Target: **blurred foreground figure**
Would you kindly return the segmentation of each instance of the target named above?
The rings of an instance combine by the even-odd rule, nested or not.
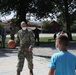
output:
[[[67,51],[67,49],[69,41],[67,36],[62,34],[60,35],[57,37],[56,36],[56,41],[55,46],[56,44],[56,49],[60,51],[61,52],[56,53],[52,56],[50,60],[49,67],[50,68],[49,71],[48,75],[75,75],[76,65],[76,56]]]

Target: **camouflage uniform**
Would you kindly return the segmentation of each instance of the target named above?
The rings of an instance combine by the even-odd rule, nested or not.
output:
[[[23,68],[25,57],[27,59],[28,63],[28,67],[29,69],[33,69],[33,61],[32,60],[33,58],[32,53],[33,55],[32,51],[29,51],[28,49],[31,45],[33,48],[35,41],[34,35],[31,30],[28,29],[24,30],[20,29],[22,30],[19,30],[17,36],[16,45],[19,44],[20,48],[19,47],[18,57],[19,63],[18,61],[17,70],[19,72],[21,72]]]

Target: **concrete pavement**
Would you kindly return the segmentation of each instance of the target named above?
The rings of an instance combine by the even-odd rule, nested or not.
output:
[[[49,59],[51,56],[52,55],[57,52],[58,52],[55,48],[54,43],[51,43],[47,44],[40,44],[40,46],[38,46],[34,47],[33,52],[33,56],[34,60],[33,58],[34,68],[34,75],[48,75],[48,70],[49,70],[48,66],[49,62],[50,59]],[[0,75],[16,75],[16,69],[18,68],[16,68],[18,61],[17,56],[18,50],[16,49],[0,49]],[[68,51],[74,54],[75,56],[76,54],[76,43],[72,42],[69,44]],[[23,70],[21,74],[22,75],[29,75],[29,71],[27,66],[27,62],[25,59],[25,62]]]
[[[14,50],[10,51],[12,52],[8,51],[4,53],[3,51],[1,52],[0,50],[0,75],[16,75],[16,69],[18,68],[16,68],[18,61],[17,57],[17,53],[16,53],[18,51],[15,51],[15,53],[14,52]],[[47,75],[48,71],[48,65],[49,59],[43,58],[44,57],[33,56],[34,60],[33,58],[34,68],[34,75]],[[29,71],[27,66],[27,62],[25,59],[25,62],[23,70],[21,74],[22,75],[29,75]],[[1,55],[2,55],[2,56],[1,57]]]
[[[12,56],[8,57],[0,58],[0,75],[16,75],[16,66],[18,61],[17,60],[17,56]],[[44,58],[39,57],[35,57],[34,55],[34,61],[33,59],[34,65],[34,75],[47,75],[48,71],[48,60]],[[22,75],[29,75],[29,70],[28,69],[26,59],[25,62],[23,70],[21,74]]]

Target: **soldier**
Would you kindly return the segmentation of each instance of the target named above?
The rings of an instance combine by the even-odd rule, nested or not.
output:
[[[17,75],[21,75],[20,74],[23,68],[25,57],[28,63],[28,66],[30,74],[31,75],[33,75],[33,55],[32,51],[34,46],[35,40],[33,32],[31,30],[27,29],[27,26],[25,22],[23,20],[21,23],[21,27],[22,29],[18,31],[16,43],[17,46],[19,43],[20,48],[19,46],[18,60],[19,60],[17,67]]]
[[[1,31],[2,41],[2,48],[5,48],[6,38],[6,31],[3,27]]]
[[[35,30],[33,30],[35,35],[35,44],[37,39],[37,46],[39,46],[39,35],[41,31],[38,29],[38,28],[37,26]]]
[[[10,34],[11,38],[9,39],[14,40],[15,36],[13,35],[15,35],[15,31],[13,27],[10,27]]]

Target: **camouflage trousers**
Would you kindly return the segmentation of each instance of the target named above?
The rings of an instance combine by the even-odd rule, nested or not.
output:
[[[17,72],[21,72],[23,68],[25,59],[25,57],[28,63],[28,67],[29,69],[33,69],[33,53],[28,51],[19,51],[18,54],[18,63],[17,68]]]

